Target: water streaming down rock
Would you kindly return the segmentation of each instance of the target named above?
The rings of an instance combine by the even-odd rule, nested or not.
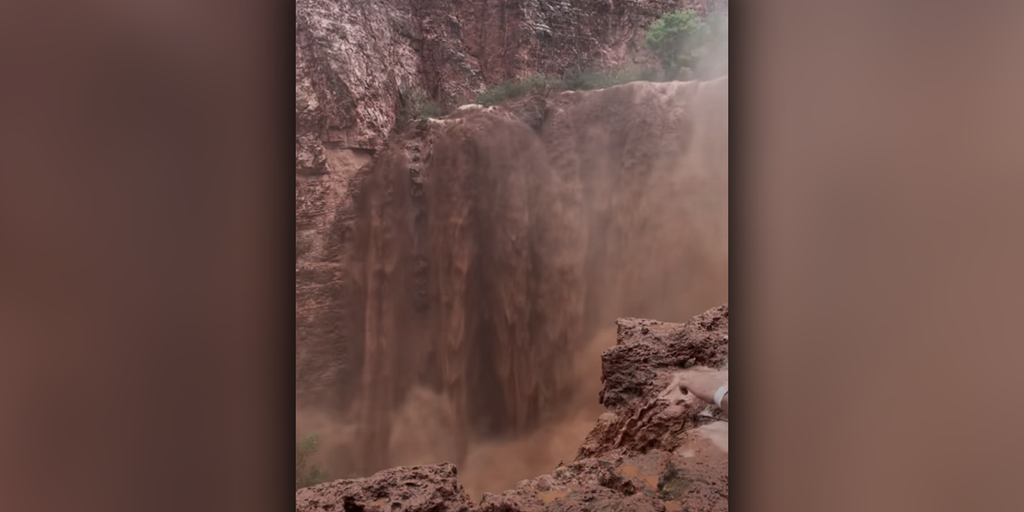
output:
[[[570,357],[600,328],[610,326],[619,315],[681,320],[727,300],[727,77],[712,82],[634,83],[599,91],[559,93],[546,99],[543,118],[534,129],[506,110],[466,109],[442,121],[421,122],[380,152],[349,186],[353,200],[342,205],[334,223],[337,285],[330,299],[339,312],[334,330],[345,341],[344,361],[323,362],[333,357],[323,348],[299,347],[297,393],[300,403],[331,403],[357,425],[356,443],[342,454],[347,470],[365,474],[416,458],[463,462],[469,438],[523,434],[559,412],[573,387]],[[436,433],[420,437],[413,433],[429,424],[410,410],[417,404],[429,407]],[[317,357],[316,367],[333,369],[304,379],[302,373]]]

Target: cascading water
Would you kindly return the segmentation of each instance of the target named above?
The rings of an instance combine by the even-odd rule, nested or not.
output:
[[[305,411],[317,410],[318,423],[300,413],[300,429],[318,430],[325,439],[325,461],[335,477],[363,475],[394,465],[452,461],[478,490],[489,486],[479,461],[493,457],[496,443],[508,443],[511,466],[529,474],[507,471],[497,478],[502,485],[546,471],[578,446],[584,425],[597,417],[599,350],[615,341],[607,330],[619,315],[681,321],[727,300],[728,81],[726,77],[710,82],[636,83],[598,91],[567,93],[548,98],[544,122],[537,131],[506,113],[468,109],[444,120],[421,123],[377,156],[352,185],[353,209],[337,216],[335,248],[343,284],[330,299],[338,311],[336,339],[345,340],[344,361],[333,364],[300,359],[297,395]],[[334,368],[337,375],[318,373],[316,382],[336,382],[330,393],[303,389],[303,368]],[[558,425],[567,425],[571,440],[559,436]],[[481,446],[491,451],[487,457],[472,451]],[[329,351],[308,351],[330,359]]]

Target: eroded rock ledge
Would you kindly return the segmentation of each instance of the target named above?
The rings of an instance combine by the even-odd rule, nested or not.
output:
[[[695,365],[728,368],[728,305],[723,305],[695,317],[683,325],[630,318],[619,318],[617,345],[602,354],[602,403],[608,408],[579,450],[579,456],[572,463],[555,468],[552,473],[520,482],[516,487],[499,494],[487,494],[474,505],[457,479],[457,470],[452,464],[392,468],[363,479],[333,481],[296,492],[296,512],[462,512],[619,511],[623,512],[728,511],[728,425],[717,408],[698,402],[689,394],[669,400],[658,400],[678,370]]]

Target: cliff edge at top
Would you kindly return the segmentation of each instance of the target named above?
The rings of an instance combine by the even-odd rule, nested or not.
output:
[[[375,150],[382,147],[394,128],[402,95],[418,90],[447,109],[472,102],[486,86],[534,73],[555,75],[581,67],[596,69],[654,62],[644,47],[644,30],[657,16],[686,7],[702,10],[704,2],[692,0],[643,1],[639,0],[586,0],[570,2],[555,0],[454,0],[443,2],[420,0],[296,0],[296,74],[297,172],[326,172],[324,148]]]

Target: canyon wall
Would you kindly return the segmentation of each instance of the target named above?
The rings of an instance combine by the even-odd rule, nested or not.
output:
[[[653,62],[643,45],[644,28],[662,14],[690,5],[700,10],[704,4],[687,0],[558,0],[296,0],[296,245],[297,401],[303,405],[332,400],[339,390],[351,390],[358,377],[344,369],[350,360],[362,358],[358,341],[351,340],[347,325],[351,307],[340,298],[352,284],[345,268],[354,212],[352,183],[386,145],[400,123],[403,100],[419,91],[448,108],[470,102],[487,87],[507,79],[539,72],[557,74],[579,67],[593,69]]]
[[[365,474],[396,464],[464,460],[471,439],[521,435],[558,414],[572,389],[571,357],[619,315],[680,320],[727,300],[727,77],[710,82],[633,83],[599,91],[571,92],[531,98],[535,115],[527,120],[516,108],[464,108],[436,122],[402,120],[403,101],[418,90],[448,109],[469,102],[488,85],[535,72],[558,74],[574,68],[599,68],[651,62],[643,47],[644,28],[659,15],[688,5],[683,1],[600,0],[360,1],[300,0],[297,4],[296,79],[296,400],[301,411],[315,411],[318,419],[307,425],[325,438],[329,468],[334,475]]]

